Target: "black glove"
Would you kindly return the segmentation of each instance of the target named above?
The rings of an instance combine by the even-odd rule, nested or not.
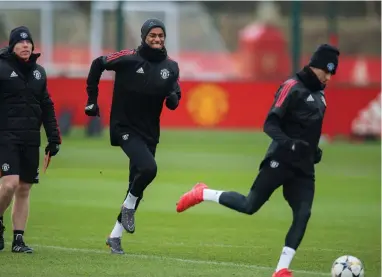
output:
[[[174,92],[171,92],[166,98],[166,104],[167,108],[171,110],[175,110],[178,107],[179,101],[178,95]]]
[[[291,150],[299,156],[304,156],[309,150],[309,143],[308,143],[305,141],[296,139],[291,141],[290,141],[289,145],[290,149]]]
[[[321,149],[318,147],[317,148],[315,153],[314,162],[315,164],[319,163],[321,161],[322,157],[322,153],[323,153]]]
[[[60,148],[60,144],[54,143],[48,143],[48,144],[45,149],[45,153],[47,156],[48,152],[50,157],[54,156],[59,152]]]
[[[98,102],[91,99],[88,99],[85,109],[85,114],[88,116],[96,116],[100,117],[100,112],[99,107],[97,103]]]

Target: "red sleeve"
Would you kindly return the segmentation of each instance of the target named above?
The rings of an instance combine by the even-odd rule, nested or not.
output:
[[[293,79],[289,79],[281,85],[275,96],[275,99],[270,111],[270,114],[275,114],[279,116],[279,117],[283,117],[286,112],[288,108],[291,104],[293,100],[293,88],[297,83],[297,81]]]
[[[115,70],[126,61],[125,57],[128,56],[129,56],[135,53],[135,50],[129,50],[123,50],[118,52],[112,53],[106,56],[104,56],[103,63],[104,61],[104,66],[106,70]]]

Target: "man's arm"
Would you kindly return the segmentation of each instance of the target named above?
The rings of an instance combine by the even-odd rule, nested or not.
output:
[[[116,71],[123,65],[126,60],[126,56],[133,54],[135,52],[132,50],[124,50],[105,56],[101,56],[97,58],[92,62],[89,73],[87,79],[87,85],[88,103],[93,104],[97,104],[98,92],[98,87],[100,79],[104,70],[112,71]]]
[[[48,141],[48,145],[45,152],[47,153],[49,151],[51,156],[56,155],[59,149],[59,145],[61,144],[61,138],[59,129],[57,121],[53,102],[48,92],[46,82],[44,88],[42,100],[40,104],[42,112],[42,121],[47,137]]]
[[[171,110],[175,110],[178,107],[180,99],[181,99],[181,90],[179,82],[179,68],[177,64],[176,65],[176,66],[173,87],[169,95],[166,99],[166,104],[167,108]]]
[[[281,86],[276,94],[274,102],[266,119],[264,125],[264,132],[271,138],[277,142],[281,145],[285,146],[293,150],[294,144],[294,140],[292,139],[284,133],[281,127],[283,118],[290,107],[294,104],[294,100],[295,96],[293,92],[293,88],[296,84],[298,82],[292,79],[287,81]]]

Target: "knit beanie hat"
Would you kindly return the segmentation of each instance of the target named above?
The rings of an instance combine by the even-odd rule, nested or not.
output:
[[[145,41],[146,37],[150,31],[152,29],[158,27],[162,29],[164,33],[165,37],[166,35],[166,29],[164,24],[161,20],[157,19],[149,19],[145,21],[141,28],[141,37],[142,41]]]
[[[309,66],[324,70],[325,71],[334,75],[335,75],[338,66],[339,60],[338,58],[340,54],[339,50],[335,47],[327,44],[321,44],[313,54],[310,61]]]
[[[32,52],[34,49],[34,43],[30,32],[28,28],[24,26],[21,26],[14,29],[10,32],[9,41],[9,51],[12,52],[14,47],[17,43],[21,41],[26,40],[30,41],[32,44]]]

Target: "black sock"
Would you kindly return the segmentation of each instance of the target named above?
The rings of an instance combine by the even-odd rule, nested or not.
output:
[[[14,241],[20,238],[21,235],[21,239],[23,237],[24,233],[24,231],[22,230],[14,230]]]
[[[0,216],[0,225],[4,224],[3,223],[3,216]]]

